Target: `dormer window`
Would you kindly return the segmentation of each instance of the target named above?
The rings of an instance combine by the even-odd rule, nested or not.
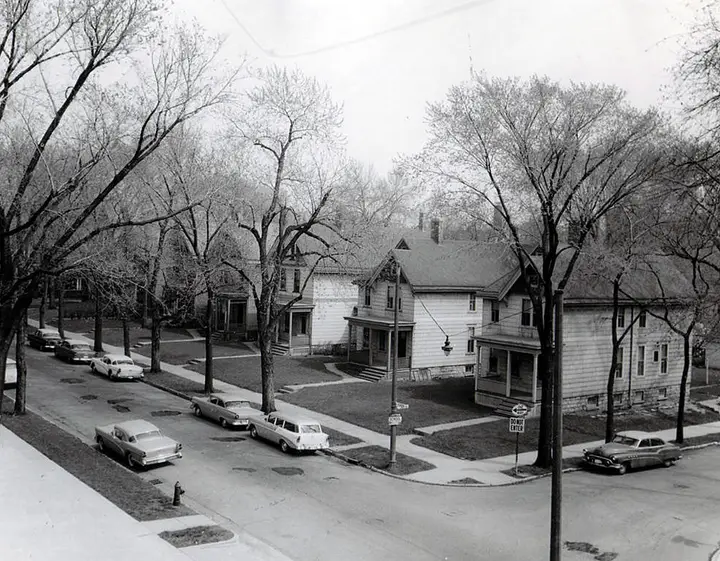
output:
[[[364,290],[364,306],[366,307],[370,307],[371,305],[371,288],[370,286],[366,286]]]

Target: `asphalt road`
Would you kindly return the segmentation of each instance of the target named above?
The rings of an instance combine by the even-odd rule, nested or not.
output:
[[[548,558],[550,478],[504,488],[454,488],[419,484],[382,476],[323,455],[287,457],[270,444],[251,440],[246,432],[226,431],[213,423],[193,417],[186,401],[141,383],[113,382],[91,373],[88,367],[67,365],[46,354],[28,348],[30,374],[28,401],[30,408],[90,441],[96,425],[131,418],[147,418],[184,445],[184,459],[138,473],[147,480],[161,480],[168,493],[176,480],[187,490],[184,499],[189,505],[235,531],[245,531],[297,561],[434,560],[532,560]],[[620,476],[578,472],[564,476],[562,541],[569,542],[563,554],[563,560],[617,561],[705,561],[720,542],[720,450],[712,448],[690,453],[673,468],[648,470]]]

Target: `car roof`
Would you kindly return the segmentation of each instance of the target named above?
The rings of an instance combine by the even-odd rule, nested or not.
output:
[[[617,434],[631,438],[635,439],[640,440],[644,438],[660,438],[660,437],[652,433],[641,431],[630,430],[628,431],[622,431],[617,433]]]
[[[156,430],[160,430],[156,426],[149,422],[141,419],[136,420],[130,420],[121,422],[114,425],[119,428],[120,428],[129,434],[136,434]]]
[[[128,359],[132,360],[131,357],[125,356],[127,355],[113,353],[109,353],[104,355],[105,358],[108,358],[112,360],[123,359]]]
[[[273,413],[281,417],[285,420],[289,421],[296,424],[315,424],[320,425],[321,423],[319,421],[305,417],[296,416],[291,414],[287,414],[280,411],[276,411]]]
[[[249,399],[241,394],[225,393],[213,393],[209,396],[224,400],[225,401],[242,401],[249,402]]]
[[[79,339],[75,339],[69,338],[71,339],[64,339],[64,341],[72,345],[76,344],[80,344],[91,345],[90,341]]]
[[[50,334],[58,334],[59,336],[59,332],[57,329],[51,328],[40,328],[37,330],[39,333]]]
[[[16,361],[15,360],[11,358],[7,358],[6,361],[6,365],[15,365],[16,363]]]

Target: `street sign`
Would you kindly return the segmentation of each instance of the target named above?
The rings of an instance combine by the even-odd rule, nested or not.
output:
[[[402,420],[402,416],[398,413],[395,413],[388,416],[388,425],[391,426],[396,426],[401,424]]]
[[[513,415],[520,417],[525,416],[528,412],[529,410],[527,406],[523,404],[519,403],[512,407],[511,411]]]
[[[409,405],[407,404],[398,402],[394,402],[394,408],[397,410],[404,410],[409,408]]]
[[[509,431],[517,433],[524,433],[524,427],[525,419],[521,417],[515,418],[509,418]]]

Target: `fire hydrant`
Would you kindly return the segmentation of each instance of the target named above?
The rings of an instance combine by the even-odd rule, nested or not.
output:
[[[185,491],[180,485],[179,481],[177,481],[174,486],[173,503],[172,501],[173,506],[179,506],[180,504],[180,499],[181,495],[185,493]]]

